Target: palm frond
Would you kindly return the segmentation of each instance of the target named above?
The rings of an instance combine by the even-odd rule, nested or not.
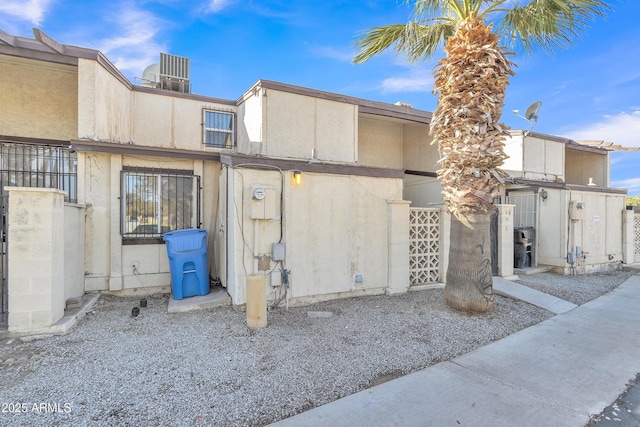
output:
[[[355,44],[358,49],[358,53],[353,60],[354,64],[365,62],[374,56],[392,47],[395,53],[405,55],[410,62],[415,62],[427,60],[438,50],[455,31],[455,22],[447,19],[440,19],[427,22],[410,22],[406,24],[395,24],[379,27],[374,27],[365,31]]]
[[[434,16],[438,15],[441,16],[450,15],[459,8],[458,1],[427,0],[414,0],[413,12],[414,16]],[[411,0],[406,0],[406,3],[411,3]]]
[[[497,0],[414,0],[414,16],[446,16],[452,18],[464,19],[468,17],[473,13],[477,14],[485,3],[492,3]],[[410,0],[406,0],[406,3],[410,3]]]
[[[521,46],[526,52],[531,52],[538,48],[551,53],[556,48],[564,49],[572,46],[575,40],[580,38],[587,24],[599,16],[604,16],[606,11],[610,9],[610,5],[604,0],[533,0],[524,6],[516,6],[509,10],[500,21],[500,31],[503,35],[503,42],[512,47]]]

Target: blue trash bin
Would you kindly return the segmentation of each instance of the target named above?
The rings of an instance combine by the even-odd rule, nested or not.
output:
[[[171,287],[173,298],[179,300],[188,297],[209,294],[210,286],[208,275],[207,244],[207,231],[193,228],[168,232],[163,235],[167,250],[170,265]]]

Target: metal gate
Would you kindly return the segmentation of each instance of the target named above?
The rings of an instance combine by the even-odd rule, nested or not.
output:
[[[513,221],[514,227],[531,227],[538,229],[537,218],[538,194],[513,194],[513,193],[506,197],[505,203],[515,205],[514,214],[514,219]]]
[[[2,185],[0,188],[0,245],[0,304],[1,308],[0,319],[0,325],[6,325],[8,322],[8,297],[7,274],[7,263],[8,259],[7,254],[7,226],[6,215],[8,208],[8,195],[4,194]]]
[[[0,241],[1,245],[0,254],[0,305],[1,309],[0,318],[0,325],[5,326],[8,321],[8,293],[7,254],[8,242],[7,227],[8,195],[4,190],[5,186],[53,188],[66,191],[65,202],[77,203],[77,156],[75,152],[70,152],[68,147],[60,145],[28,144],[4,141],[0,141],[0,221]]]
[[[498,224],[498,210],[497,208],[491,213],[490,220],[490,239],[491,261],[491,270],[493,276],[498,276]]]
[[[640,213],[635,213],[634,216],[634,262],[640,262]]]
[[[538,220],[538,194],[526,193],[525,194],[512,193],[505,198],[505,203],[515,205],[514,212],[514,217],[513,224],[515,229],[532,227],[530,230],[532,238],[534,235],[536,240],[538,239],[537,234],[539,229]],[[536,243],[531,241],[532,244],[528,253],[529,261],[521,263],[521,266],[529,266],[533,267],[537,265]],[[515,252],[518,247],[514,247],[514,267],[517,265],[519,252]]]
[[[410,286],[440,282],[440,250],[441,246],[440,239],[441,234],[440,229],[440,217],[441,213],[439,209],[429,208],[410,208]]]

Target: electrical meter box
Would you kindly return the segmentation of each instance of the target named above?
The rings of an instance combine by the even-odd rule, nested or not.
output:
[[[584,202],[580,201],[574,201],[570,202],[570,220],[575,221],[577,221],[583,218],[583,214],[582,213],[585,207],[585,206]]]
[[[276,196],[276,190],[274,187],[267,185],[253,184],[250,189],[250,209],[249,213],[251,219],[276,219],[277,211],[278,200]]]

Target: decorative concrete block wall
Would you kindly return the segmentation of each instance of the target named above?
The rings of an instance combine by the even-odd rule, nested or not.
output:
[[[35,188],[6,187],[9,197],[8,222],[8,325],[9,331],[20,331],[33,330],[53,325],[63,317],[65,305],[64,291],[64,192],[59,190]]]
[[[635,237],[633,233],[638,234],[638,232],[634,230],[634,211],[630,210],[625,210],[621,212],[623,217],[622,224],[623,228],[622,233],[622,251],[623,263],[628,264],[634,264]]]

